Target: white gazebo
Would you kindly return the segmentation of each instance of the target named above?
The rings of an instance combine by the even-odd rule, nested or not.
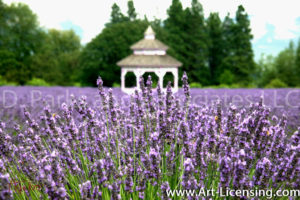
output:
[[[173,74],[174,78],[174,86],[172,89],[173,93],[178,91],[178,68],[183,64],[172,57],[166,54],[167,46],[155,38],[155,33],[150,25],[144,33],[144,38],[131,46],[132,51],[133,49],[133,54],[132,54],[118,62],[117,65],[121,67],[121,90],[126,93],[130,94],[134,92],[135,88],[125,88],[125,77],[128,72],[133,72],[136,77],[136,85],[139,89],[139,79],[143,74],[147,72],[151,72],[155,73],[158,77],[158,83],[163,90],[166,90],[163,87],[163,79],[166,73],[169,72]]]

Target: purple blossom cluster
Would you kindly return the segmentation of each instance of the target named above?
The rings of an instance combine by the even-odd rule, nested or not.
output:
[[[35,193],[33,198],[66,199],[169,199],[165,190],[174,189],[200,190],[200,188],[265,189],[300,189],[300,127],[291,133],[286,130],[287,118],[273,116],[270,108],[265,106],[262,99],[246,108],[238,109],[234,104],[224,110],[220,100],[209,106],[199,106],[192,103],[191,92],[188,83],[188,78],[185,73],[182,78],[185,99],[181,101],[172,92],[170,82],[165,93],[159,87],[153,93],[150,75],[145,85],[143,78],[140,78],[141,88],[131,96],[127,105],[120,105],[111,90],[105,91],[101,77],[97,80],[100,106],[96,108],[89,103],[86,97],[77,98],[73,96],[69,103],[63,103],[60,109],[53,111],[49,105],[43,106],[43,114],[32,114],[26,106],[23,110],[24,122],[15,124],[13,128],[7,128],[4,122],[0,122],[0,199],[13,199],[17,194],[8,187],[11,180],[26,181],[41,186],[41,190]],[[25,190],[24,195],[32,198],[32,194]]]

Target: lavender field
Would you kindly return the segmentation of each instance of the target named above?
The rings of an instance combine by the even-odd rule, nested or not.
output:
[[[235,105],[238,109],[243,108],[249,108],[251,104],[257,103],[262,96],[263,98],[263,104],[267,107],[271,109],[270,112],[280,118],[286,114],[288,127],[293,130],[300,126],[300,89],[200,89],[190,88],[191,104],[199,106],[207,106],[211,105],[218,100],[221,100],[223,110],[225,111],[229,109],[230,104]],[[70,104],[72,101],[72,94],[75,98],[79,98],[85,95],[87,104],[96,110],[101,108],[101,100],[97,88],[57,87],[37,87],[23,86],[16,87],[8,86],[0,87],[0,116],[3,121],[12,122],[17,119],[24,119],[23,108],[25,106],[30,110],[31,114],[38,115],[43,112],[44,103],[48,104],[53,111],[59,112],[62,104],[65,103]],[[128,110],[128,105],[130,102],[130,95],[121,92],[120,88],[113,88],[112,91],[113,96],[117,102],[124,110]],[[178,93],[174,94],[174,97],[181,103],[184,101],[185,97],[183,89],[179,89]],[[108,87],[103,89],[107,91]],[[153,92],[156,93],[155,89]]]
[[[265,199],[274,199],[274,194],[279,191],[285,191],[282,196],[275,199],[297,199],[300,194],[300,143],[300,89],[190,89],[185,75],[182,88],[177,94],[172,94],[169,84],[165,94],[158,88],[151,91],[151,77],[144,86],[142,79],[140,90],[130,96],[124,94],[118,88],[112,89],[103,88],[101,79],[97,80],[98,88],[53,87],[0,87],[0,199],[181,199]],[[254,194],[245,192],[239,196],[225,197],[219,194],[201,195],[172,195],[172,190],[185,191],[191,190],[199,191],[203,188],[213,190],[228,189],[249,191],[270,190],[274,193]]]

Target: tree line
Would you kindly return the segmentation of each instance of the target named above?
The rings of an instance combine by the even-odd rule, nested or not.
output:
[[[9,84],[22,85],[26,84],[49,85],[74,85],[78,78],[78,74],[79,58],[82,48],[80,41],[80,37],[72,30],[63,31],[52,29],[44,29],[39,25],[37,16],[35,15],[27,5],[19,3],[17,4],[6,5],[0,0],[0,84]]]
[[[173,0],[167,11],[167,16],[165,20],[157,19],[150,21],[146,17],[139,18],[132,0],[128,1],[127,13],[122,13],[120,7],[115,3],[112,7],[110,21],[106,23],[104,29],[86,45],[81,46],[79,37],[73,31],[45,30],[39,26],[36,15],[32,13],[29,7],[23,4],[16,4],[6,5],[0,1],[0,74],[2,81],[20,84],[71,85],[94,86],[98,75],[102,77],[106,86],[112,86],[120,84],[120,68],[115,63],[132,53],[130,46],[137,41],[143,38],[143,34],[148,25],[151,25],[156,33],[156,37],[170,47],[167,53],[184,63],[180,70],[180,77],[185,70],[189,75],[189,81],[196,86],[209,86],[216,85],[232,87],[296,87],[300,85],[300,42],[296,45],[292,43],[275,57],[262,57],[258,62],[254,62],[254,55],[251,43],[252,37],[249,16],[242,5],[238,6],[234,17],[228,15],[222,20],[218,13],[212,13],[205,19],[202,4],[197,0],[192,0],[191,5],[184,9],[180,0]]]
[[[267,55],[269,56],[262,55],[257,64],[259,67],[257,73],[258,77],[257,78],[256,84],[259,87],[300,87],[300,39],[296,45],[293,41],[290,41],[289,46],[282,50],[277,56]]]

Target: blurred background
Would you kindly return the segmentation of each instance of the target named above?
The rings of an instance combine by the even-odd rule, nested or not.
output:
[[[73,1],[50,1],[26,0],[22,1],[0,0],[0,85],[75,86],[95,86],[97,77],[101,75],[105,86],[120,87],[120,68],[115,63],[132,53],[130,46],[142,38],[147,26],[151,25],[156,33],[156,38],[169,46],[168,54],[174,57],[183,63],[179,76],[188,71],[189,81],[192,87],[231,88],[267,88],[300,87],[300,14],[297,10],[297,1],[290,0],[277,2],[269,1],[237,1],[231,0],[221,1],[175,0],[157,1],[128,0],[111,1],[107,0],[95,1],[85,1],[81,0]],[[135,83],[129,73],[126,78],[127,86]]]

